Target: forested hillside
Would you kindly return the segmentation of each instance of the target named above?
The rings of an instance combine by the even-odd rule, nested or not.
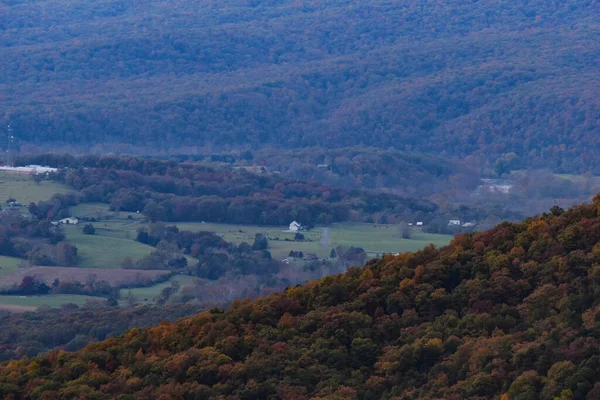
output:
[[[1,90],[0,121],[12,122],[18,144],[75,145],[88,150],[95,144],[116,143],[174,151],[254,146],[297,147],[316,144],[331,147],[364,145],[443,154],[454,157],[478,156],[490,164],[507,152],[516,152],[525,167],[548,167],[558,172],[598,172],[600,143],[599,104],[600,27],[597,18],[600,9],[596,1],[554,2],[546,0],[417,1],[329,0],[316,2],[288,0],[158,1],[85,0],[76,2],[8,0],[0,8]]]
[[[235,301],[227,312],[217,308],[174,323],[163,323],[151,329],[133,329],[122,337],[110,339],[75,353],[55,351],[41,357],[0,365],[0,395],[10,398],[57,399],[87,398],[92,399],[269,399],[468,399],[596,399],[600,397],[600,200],[600,195],[593,203],[565,211],[555,206],[550,213],[517,224],[503,223],[490,231],[457,236],[449,246],[395,256],[389,255],[343,274],[287,289],[282,293],[255,300]]]

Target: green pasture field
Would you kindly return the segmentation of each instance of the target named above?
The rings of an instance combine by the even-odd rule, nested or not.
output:
[[[92,223],[96,229],[95,235],[88,235],[81,233],[85,222],[81,222],[77,225],[62,225],[69,243],[73,244],[78,247],[79,266],[85,268],[120,268],[120,264],[123,259],[128,256],[135,260],[141,258],[155,250],[151,247],[135,241],[135,234],[128,240],[123,231],[115,226],[115,222],[108,222]]]
[[[2,171],[0,174],[0,203],[5,203],[7,199],[12,198],[23,204],[25,211],[27,205],[31,202],[37,202],[50,199],[54,194],[61,193],[66,193],[72,191],[68,186],[51,181],[42,180],[39,184],[35,183],[30,175],[15,174]]]
[[[194,277],[182,275],[175,275],[167,281],[151,286],[147,287],[127,289],[121,289],[119,295],[121,301],[125,301],[128,297],[130,293],[135,296],[138,302],[143,303],[152,302],[154,298],[160,294],[163,289],[170,286],[174,282],[178,282],[182,288],[187,285],[191,285],[197,277]]]
[[[0,295],[0,309],[8,309],[14,311],[25,311],[32,310],[38,307],[42,306],[59,307],[64,304],[73,303],[81,306],[88,300],[106,300],[100,297],[96,297],[81,295],[56,295],[34,296]]]
[[[23,263],[23,264],[27,264],[27,261],[18,258],[5,256],[0,256],[0,277],[7,275],[17,270],[18,266]]]

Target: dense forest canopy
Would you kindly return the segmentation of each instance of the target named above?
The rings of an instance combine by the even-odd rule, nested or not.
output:
[[[527,167],[547,167],[559,172],[599,171],[597,158],[600,148],[599,101],[600,30],[597,22],[598,4],[592,0],[572,2],[540,0],[422,1],[329,0],[316,2],[284,0],[158,1],[85,0],[76,2],[8,0],[0,9],[0,46],[2,50],[0,89],[4,95],[0,108],[0,120],[12,123],[19,144],[94,146],[109,142],[176,151],[251,145],[291,148],[317,144],[329,147],[364,145],[435,153],[492,163],[505,153],[516,152]]]
[[[53,351],[43,356],[0,364],[0,395],[10,399],[28,398],[59,399],[273,399],[467,399],[596,399],[600,397],[600,297],[600,196],[591,204],[565,210],[555,206],[550,212],[518,224],[504,223],[489,231],[457,236],[449,246],[438,249],[431,246],[419,252],[384,257],[340,275],[327,277],[254,301],[235,301],[229,310],[214,309],[174,323],[166,322],[149,329],[133,329],[121,337],[94,344],[78,352]]]

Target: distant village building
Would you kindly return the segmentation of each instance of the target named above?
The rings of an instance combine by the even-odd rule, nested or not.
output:
[[[295,221],[293,221],[289,226],[289,231],[294,232],[296,232],[300,230],[301,228],[301,224]]]
[[[77,218],[69,217],[67,218],[65,218],[58,221],[59,224],[72,224],[74,225],[79,223],[77,222],[79,222]]]
[[[474,227],[475,225],[476,224],[472,222],[469,222],[465,223],[461,226],[464,227]]]
[[[282,263],[287,264],[291,263],[289,262],[291,261],[287,258],[286,258],[282,260]]]
[[[423,226],[424,223],[420,221],[416,223],[416,226]]]
[[[408,226],[413,226],[413,223],[408,223]]]
[[[318,164],[317,166],[318,168],[327,169],[329,167],[328,164]]]
[[[461,221],[457,219],[450,219],[448,225],[451,226],[459,226],[461,225]]]

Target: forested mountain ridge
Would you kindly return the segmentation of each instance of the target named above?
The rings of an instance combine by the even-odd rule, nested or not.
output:
[[[53,352],[35,359],[15,361],[0,366],[0,395],[18,399],[115,399],[314,399],[597,399],[600,395],[600,296],[600,195],[592,203],[565,211],[557,207],[549,213],[517,224],[504,223],[489,231],[457,236],[449,246],[382,258],[340,275],[328,277],[262,299],[235,301],[227,312],[217,308],[174,323],[164,323],[151,329],[133,329],[122,337],[110,339],[75,353]]]
[[[176,150],[265,145],[290,148],[317,144],[329,147],[364,145],[441,154],[461,158],[474,155],[490,163],[507,152],[516,152],[527,167],[548,167],[558,172],[598,171],[599,129],[598,76],[600,32],[596,17],[600,11],[597,1],[555,2],[544,0],[497,1],[493,0],[396,2],[337,0],[315,2],[254,0],[150,2],[112,0],[72,2],[10,0],[0,10],[0,45],[2,52],[0,88],[6,97],[0,105],[0,120],[12,123],[19,143],[87,146],[109,142]]]

